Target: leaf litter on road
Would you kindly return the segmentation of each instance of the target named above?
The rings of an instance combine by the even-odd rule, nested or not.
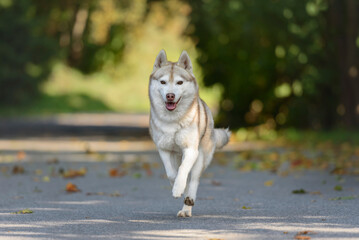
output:
[[[122,170],[121,172],[119,169],[115,168],[110,168],[108,172],[110,177],[122,177],[126,175],[127,173],[127,171]]]
[[[344,188],[340,185],[336,185],[334,188],[335,191],[342,191],[343,189]]]
[[[17,174],[23,174],[25,172],[24,167],[18,165],[14,165],[16,166],[13,166],[12,170],[12,174],[16,175]]]
[[[353,200],[357,198],[356,196],[342,196],[344,197],[339,197],[331,198],[330,200],[334,201],[343,200]]]
[[[24,210],[20,210],[16,212],[12,212],[12,214],[29,214],[33,213],[33,211],[29,209],[22,209]]]
[[[85,168],[81,168],[77,170],[75,169],[71,169],[72,168],[68,169],[69,170],[63,172],[62,175],[65,178],[69,178],[82,177],[86,175],[87,171],[87,169]]]
[[[307,192],[307,191],[301,188],[302,189],[293,190],[292,193],[295,194],[306,194]]]
[[[247,210],[252,209],[252,207],[242,206],[242,209]]]
[[[66,190],[68,193],[72,193],[79,192],[82,190],[78,189],[78,187],[76,185],[70,182],[69,183],[68,182],[66,186]]]
[[[144,163],[143,162],[142,167],[145,171],[147,176],[152,176],[153,174],[151,169],[151,165],[148,163]]]
[[[213,186],[221,186],[222,184],[220,181],[212,180],[211,183]]]
[[[272,186],[274,182],[273,180],[269,180],[265,182],[264,181],[264,185],[268,187]]]
[[[301,231],[297,233],[294,237],[294,239],[311,239],[311,237],[306,235],[315,234],[315,232],[313,231]]]
[[[116,191],[112,193],[98,192],[89,192],[85,194],[88,196],[94,196],[92,195],[103,196],[116,197],[120,197],[123,195]]]

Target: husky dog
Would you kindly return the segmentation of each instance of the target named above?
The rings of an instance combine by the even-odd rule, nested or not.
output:
[[[165,51],[161,50],[155,61],[149,84],[149,96],[151,105],[150,118],[150,134],[157,147],[165,168],[166,173],[172,186],[172,197],[179,198],[183,193],[185,198],[183,208],[177,214],[178,217],[191,217],[201,173],[207,168],[211,161],[215,150],[222,147],[229,142],[230,134],[229,129],[214,129],[214,124],[212,115],[206,103],[199,97],[198,84],[194,75],[191,61],[186,51],[183,51],[177,63],[168,61]]]

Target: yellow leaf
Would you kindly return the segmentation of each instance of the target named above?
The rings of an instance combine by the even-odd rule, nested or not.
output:
[[[269,180],[265,182],[264,181],[264,185],[270,187],[268,186],[272,186],[274,182],[273,180]]]
[[[42,179],[43,182],[49,182],[50,181],[50,177],[48,176],[44,176]]]

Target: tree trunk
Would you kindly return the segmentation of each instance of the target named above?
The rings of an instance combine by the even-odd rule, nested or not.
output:
[[[338,68],[339,72],[340,90],[339,96],[340,98],[340,111],[337,113],[341,114],[344,126],[348,128],[359,127],[359,116],[358,112],[359,104],[359,68],[357,52],[356,39],[358,35],[358,5],[355,0],[330,0],[331,16],[331,24],[334,30],[334,35],[337,53]]]

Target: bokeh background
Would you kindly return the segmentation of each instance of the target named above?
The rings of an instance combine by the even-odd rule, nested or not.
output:
[[[359,108],[358,50],[359,46],[359,2],[355,0],[269,0],[195,0],[191,1],[115,0],[50,1],[42,0],[0,0],[0,116],[50,115],[60,113],[91,112],[148,113],[150,107],[148,97],[148,80],[156,56],[161,49],[165,49],[170,60],[176,61],[183,49],[188,51],[194,64],[195,74],[201,86],[200,94],[213,110],[218,126],[230,126],[238,140],[259,139],[273,140],[282,135],[292,138],[300,138],[303,133],[328,136],[340,140],[358,140]]]

